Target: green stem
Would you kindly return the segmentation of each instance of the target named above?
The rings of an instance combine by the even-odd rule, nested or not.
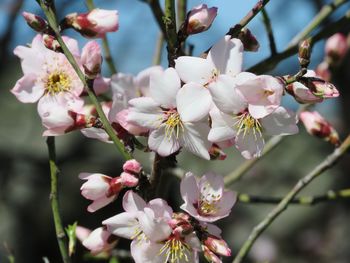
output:
[[[164,36],[162,32],[160,32],[158,37],[156,45],[155,52],[153,60],[153,65],[160,65],[162,56],[162,52],[164,44]]]
[[[317,196],[304,196],[293,198],[290,202],[290,204],[309,206],[315,205],[324,202],[331,201],[329,202],[350,199],[350,188],[337,191],[330,190],[325,194]],[[243,193],[239,194],[237,199],[240,203],[249,204],[277,204],[281,202],[283,198],[279,197],[259,196],[250,195]]]
[[[177,38],[176,25],[175,3],[175,0],[165,0],[165,11],[163,20],[165,25],[166,35],[168,53],[168,57],[169,67],[173,67],[175,66],[175,62],[174,61],[176,57]]]
[[[349,1],[347,0],[335,0],[335,1],[327,5],[323,6],[323,7],[320,11],[313,19],[305,28],[305,29],[298,34],[293,38],[288,46],[289,47],[296,45],[302,40],[306,38],[312,32],[331,14],[339,7]]]
[[[253,159],[248,160],[244,162],[235,170],[226,176],[224,178],[225,186],[227,187],[239,180],[240,180],[243,175],[250,169],[260,160],[263,158],[270,152],[274,149],[282,142],[285,137],[286,136],[277,136],[273,137],[268,141],[264,147],[263,154],[262,152],[261,156]]]
[[[102,44],[104,52],[104,58],[108,66],[111,73],[112,74],[116,74],[117,72],[116,65],[115,67],[115,63],[113,60],[113,56],[112,58],[111,53],[109,43],[106,35],[102,39]],[[96,8],[93,0],[86,0],[85,2],[87,6],[90,11]]]
[[[230,28],[226,35],[230,35],[233,38],[237,37],[242,28],[243,28],[259,13],[270,0],[259,0],[255,5],[243,19],[236,25]]]
[[[261,11],[264,24],[266,31],[268,36],[269,42],[270,47],[271,55],[275,55],[277,52],[274,36],[272,28],[270,19],[266,10],[264,7]]]
[[[178,24],[181,25],[185,21],[187,13],[187,0],[178,0],[177,11],[178,9]]]
[[[281,61],[297,53],[298,53],[298,43],[304,39],[308,37],[311,32],[310,30],[311,26],[308,26],[300,33],[298,38],[293,39],[293,43],[291,42],[285,50],[270,57],[262,61],[246,70],[257,74],[261,74],[274,69]],[[320,30],[319,32],[310,38],[311,42],[311,45],[313,45],[320,40],[326,38],[330,36],[336,32],[342,27],[348,25],[350,18],[350,12],[348,11],[344,17]],[[330,9],[326,9],[329,11],[323,14],[322,18],[314,22],[312,29],[316,28],[320,24],[334,11],[348,0],[337,0],[328,6],[334,6]]]
[[[40,0],[40,5],[46,16],[49,24],[55,34],[56,38],[60,45],[62,50],[65,55],[85,87],[85,91],[86,91],[91,101],[94,105],[103,125],[104,128],[107,133],[120,153],[122,154],[123,158],[127,160],[132,158],[131,153],[127,152],[124,146],[117,136],[104,113],[100,104],[95,94],[94,93],[92,85],[94,83],[88,84],[84,74],[81,70],[74,57],[64,42],[60,34],[56,20],[56,16],[51,7],[45,5],[44,0]]]
[[[53,216],[56,234],[56,236],[58,243],[63,262],[66,263],[70,263],[71,261],[68,252],[68,247],[67,238],[63,227],[60,213],[59,209],[58,196],[58,178],[59,170],[56,164],[55,138],[50,136],[47,139],[47,144],[49,156],[49,160],[51,180],[51,186],[50,199]]]
[[[255,241],[273,222],[282,212],[286,210],[288,206],[298,193],[324,172],[334,166],[339,159],[349,150],[350,146],[350,134],[348,136],[340,146],[341,147],[336,148],[333,153],[329,155],[307,175],[298,181],[298,182],[293,188],[279,203],[257,226],[256,225],[248,238],[240,249],[238,253],[233,262],[234,263],[238,263],[242,262],[247,255]]]

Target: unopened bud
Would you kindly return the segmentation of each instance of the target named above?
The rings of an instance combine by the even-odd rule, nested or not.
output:
[[[46,34],[43,35],[43,40],[45,47],[54,51],[57,51],[61,49],[60,45],[54,36]]]
[[[208,248],[209,247],[203,246],[203,250],[205,259],[209,262],[214,263],[222,263],[221,259]]]
[[[316,111],[312,112],[305,111],[301,113],[300,114],[300,119],[303,123],[308,133],[312,135],[320,138],[326,141],[328,141],[332,144],[336,146],[340,145],[339,137],[337,132],[330,123],[326,120],[317,112]]]
[[[239,33],[237,38],[238,38],[242,41],[244,48],[245,51],[249,51],[254,52],[258,51],[260,45],[256,38],[251,32],[248,28],[243,28]]]
[[[332,36],[326,41],[325,49],[326,57],[327,62],[331,65],[338,65],[344,57],[349,49],[346,37],[342,34],[341,33],[337,33]]]
[[[23,12],[22,15],[26,21],[29,26],[37,32],[42,32],[46,30],[48,25],[45,19],[41,18],[41,17],[31,13],[25,12]]]
[[[312,48],[311,44],[311,40],[309,39],[305,39],[307,40],[302,41],[299,47],[299,51],[298,55],[299,63],[302,68],[307,68],[310,62],[311,52]]]
[[[136,187],[138,185],[139,181],[139,179],[132,174],[126,172],[122,172],[120,176],[121,180],[120,180],[123,186],[128,187]]]
[[[217,14],[217,8],[215,7],[208,8],[206,4],[202,4],[200,5],[195,7],[188,13],[187,18],[187,26],[186,33],[189,34],[195,34],[203,32],[209,29],[213,22]]]
[[[142,168],[141,164],[136,160],[134,159],[130,160],[128,160],[124,163],[123,168],[124,172],[126,172],[134,174],[139,174],[141,172]]]
[[[114,10],[94,9],[88,13],[81,13],[83,14],[74,13],[70,14],[65,17],[65,27],[71,27],[77,31],[84,36],[90,38],[95,38],[104,37],[107,32],[112,32],[117,31],[119,26],[118,19],[118,12]]]
[[[85,74],[88,78],[93,79],[94,79],[100,74],[101,70],[102,58],[101,53],[101,49],[97,42],[95,41],[89,41],[84,47],[82,51],[81,60],[82,66],[83,64]]]
[[[208,247],[210,250],[216,254],[224,256],[229,256],[231,255],[231,251],[227,244],[223,239],[210,235],[204,241],[204,245]]]

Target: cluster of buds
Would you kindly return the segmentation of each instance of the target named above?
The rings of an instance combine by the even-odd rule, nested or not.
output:
[[[88,206],[88,212],[94,212],[103,207],[114,201],[118,196],[120,192],[123,188],[130,187],[136,187],[139,181],[138,177],[142,170],[140,163],[135,160],[127,160],[123,166],[123,171],[120,176],[112,178],[103,174],[97,173],[80,173],[79,178],[83,180],[88,180],[81,187],[81,193],[85,198],[93,201],[93,203]]]
[[[330,123],[326,120],[317,112],[316,111],[312,112],[305,111],[305,112],[300,113],[300,119],[303,123],[308,133],[312,135],[320,138],[326,141],[328,141],[332,144],[336,146],[340,145],[339,137],[337,132]]]
[[[204,257],[208,260],[206,261],[216,263],[220,263],[222,262],[219,256],[231,256],[231,251],[227,244],[222,238],[214,236],[209,234],[209,235],[205,237],[203,242],[202,244],[202,248],[204,252]]]
[[[66,16],[64,22],[64,27],[68,28],[72,28],[78,32],[82,35],[89,38],[97,38],[104,37],[106,33],[110,32],[114,32],[118,30],[119,25],[118,18],[118,12],[115,10],[94,9],[87,13],[73,13]]]

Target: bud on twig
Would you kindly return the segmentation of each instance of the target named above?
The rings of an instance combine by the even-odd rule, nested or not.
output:
[[[216,254],[224,256],[229,256],[231,255],[231,251],[227,244],[223,239],[216,237],[212,235],[209,235],[204,241],[204,245],[210,249],[210,250]]]
[[[330,65],[334,66],[339,64],[345,56],[348,50],[348,45],[346,37],[342,34],[341,33],[337,33],[332,36],[326,41],[325,50],[326,56],[326,60]]]
[[[256,38],[255,37],[248,28],[243,28],[239,33],[237,38],[241,40],[243,44],[244,48],[245,51],[249,51],[254,52],[258,51],[260,45]]]
[[[309,39],[305,39],[307,40],[302,41],[299,47],[298,59],[299,59],[300,66],[303,68],[307,68],[310,62],[311,52],[312,47],[311,46],[311,40]]]
[[[340,145],[339,137],[337,132],[330,123],[326,120],[317,112],[316,111],[312,112],[305,111],[305,112],[300,113],[300,119],[303,123],[308,133],[312,135],[320,138],[326,141],[328,141],[332,144],[336,146]]]
[[[89,41],[84,47],[82,51],[81,60],[82,64],[84,68],[85,75],[90,79],[94,79],[100,74],[102,61],[101,51],[100,47],[96,41]]]
[[[61,49],[60,45],[54,36],[46,34],[43,35],[43,40],[45,47],[54,51],[57,51]]]
[[[187,24],[186,33],[189,34],[195,34],[203,32],[209,29],[213,22],[217,14],[217,8],[215,7],[208,8],[206,4],[202,4],[200,5],[195,7],[188,13],[187,18]]]
[[[119,26],[118,19],[118,12],[115,10],[94,9],[88,13],[81,13],[83,14],[74,13],[67,15],[65,18],[63,27],[70,27],[74,29],[84,36],[90,38],[95,38],[104,37],[107,32],[112,32],[117,31]]]
[[[31,13],[27,12],[23,12],[22,15],[26,21],[29,26],[37,32],[43,32],[46,30],[47,30],[48,25],[45,19],[41,18],[41,17]]]

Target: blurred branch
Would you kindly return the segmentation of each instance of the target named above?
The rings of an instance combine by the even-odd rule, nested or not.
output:
[[[164,46],[164,36],[162,32],[160,32],[157,40],[153,62],[154,65],[159,65],[161,62],[163,46]]]
[[[63,226],[59,209],[58,196],[58,178],[59,170],[56,164],[55,138],[50,136],[47,139],[47,144],[49,156],[50,171],[51,181],[51,186],[50,199],[53,216],[56,234],[56,236],[58,243],[63,262],[65,263],[69,263],[71,262],[70,258],[68,254],[68,247],[67,240]]]
[[[293,198],[290,202],[290,204],[302,205],[309,206],[318,204],[324,202],[335,201],[346,200],[350,200],[350,188],[337,191],[329,190],[326,194],[317,196],[304,196]],[[257,196],[241,193],[243,194],[238,194],[238,202],[246,204],[277,204],[282,201],[282,197],[275,197]]]
[[[330,15],[339,7],[343,4],[349,0],[336,0],[331,4],[327,5],[326,11],[322,11],[317,15],[318,19],[312,21],[303,31],[298,34],[298,38],[294,38],[292,41],[284,51],[277,54],[266,59],[246,70],[252,72],[259,74],[266,72],[273,69],[277,66],[279,62],[297,53],[298,51],[298,43],[302,40],[309,36],[309,34],[323,22]],[[335,33],[339,28],[348,24],[350,19],[350,12],[348,11],[344,17],[320,30],[318,33],[311,37],[311,46],[320,40],[328,37]],[[319,14],[322,13],[322,16]]]
[[[264,7],[261,11],[264,24],[268,36],[270,47],[271,55],[275,55],[277,52],[275,40],[273,33],[273,32],[270,19],[266,10]]]
[[[57,40],[58,41],[63,52],[82,82],[89,97],[91,101],[94,105],[103,125],[103,127],[113,142],[114,144],[125,160],[132,159],[131,155],[125,148],[122,142],[118,138],[115,132],[104,113],[100,104],[93,90],[92,86],[93,82],[91,81],[87,82],[84,74],[81,70],[74,57],[64,42],[61,36],[57,23],[56,17],[53,9],[45,4],[45,0],[39,0],[40,5],[46,16],[47,20],[55,35]]]
[[[176,21],[175,4],[175,0],[165,0],[165,10],[164,17],[165,31],[166,42],[167,40],[168,59],[169,67],[174,67],[175,64],[174,59],[176,58],[177,36]]]
[[[111,73],[111,74],[115,74],[117,73],[117,69],[113,60],[113,58],[111,55],[111,53],[109,44],[106,34],[102,39],[102,44],[104,52],[104,58],[108,66]],[[93,0],[87,0],[85,1],[87,6],[90,11],[96,8],[94,4]]]
[[[350,146],[350,134],[339,147],[335,149],[333,153],[329,155],[307,175],[298,181],[298,182],[293,188],[279,203],[257,226],[256,225],[248,238],[240,249],[238,253],[233,262],[234,263],[240,263],[246,256],[250,250],[252,246],[256,240],[272,223],[282,212],[286,210],[288,206],[299,192],[303,189],[324,172],[333,167],[342,156],[349,150]]]
[[[187,0],[178,0],[177,5],[178,24],[180,25],[185,21],[187,13]]]
[[[8,18],[8,22],[3,34],[0,40],[0,61],[4,62],[7,58],[7,52],[8,46],[13,35],[16,31],[17,30],[14,30],[15,21],[20,10],[23,4],[24,0],[13,0],[15,1],[11,1],[11,6],[9,7]]]
[[[229,30],[226,34],[226,35],[230,35],[233,38],[237,37],[242,28],[243,28],[259,13],[270,0],[259,0],[255,5],[241,21],[237,24],[229,29]]]
[[[159,3],[159,0],[139,0],[146,3],[150,6],[150,7],[153,14],[160,28],[164,35],[165,37],[166,35],[166,31],[165,24],[163,20],[164,14],[162,9]]]

